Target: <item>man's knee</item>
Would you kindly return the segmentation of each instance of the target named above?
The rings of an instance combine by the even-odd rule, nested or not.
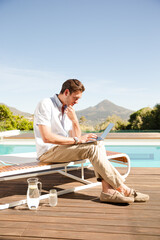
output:
[[[89,144],[88,149],[88,154],[89,156],[87,157],[93,157],[93,156],[98,154],[99,149],[99,145],[94,143],[93,144]]]

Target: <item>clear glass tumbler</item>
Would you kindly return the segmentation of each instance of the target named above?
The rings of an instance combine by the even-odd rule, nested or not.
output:
[[[49,192],[49,205],[52,206],[56,206],[58,202],[57,192],[56,189],[51,189]]]

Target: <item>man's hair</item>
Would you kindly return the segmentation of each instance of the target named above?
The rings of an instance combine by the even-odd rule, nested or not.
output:
[[[85,87],[83,85],[79,80],[75,79],[69,79],[65,81],[62,86],[60,93],[63,94],[66,89],[69,89],[70,94],[74,93],[72,92],[81,91],[81,92],[85,91]]]

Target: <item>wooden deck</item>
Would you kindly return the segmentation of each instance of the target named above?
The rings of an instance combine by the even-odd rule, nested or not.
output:
[[[20,206],[13,209],[1,210],[0,213],[0,239],[14,240],[21,239],[27,240],[70,239],[100,240],[107,239],[115,240],[150,239],[155,240],[160,240],[160,168],[132,168],[131,173],[127,180],[127,184],[132,187],[150,195],[150,201],[146,203],[134,203],[130,205],[117,205],[101,203],[99,201],[100,187],[97,187],[66,195],[59,197],[57,207],[49,207],[47,200],[42,201],[37,211],[28,210],[27,206]],[[0,184],[0,203],[21,199],[25,198],[27,187],[26,179],[19,180],[9,181]],[[81,184],[70,180],[57,174],[53,175],[41,176],[39,178],[43,185],[43,192],[47,192],[51,188],[55,187],[59,189],[76,186]],[[93,171],[86,169],[85,172],[88,180],[89,179],[95,180]],[[81,173],[76,170],[77,175]]]

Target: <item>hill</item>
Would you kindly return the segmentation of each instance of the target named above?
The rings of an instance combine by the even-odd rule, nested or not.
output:
[[[23,117],[31,119],[33,115],[29,113],[25,112],[23,112],[13,107],[7,106],[6,104],[2,103],[0,103],[0,105],[4,105],[8,107],[11,111],[13,114],[14,115],[25,116]]]
[[[108,100],[103,100],[103,101],[92,107],[87,108],[83,110],[77,111],[76,111],[78,118],[78,120],[81,116],[85,116],[85,117],[89,123],[95,125],[93,124],[99,123],[105,121],[108,116],[116,115],[120,117],[124,120],[128,120],[131,113],[132,114],[134,111],[124,108],[113,103]],[[14,115],[18,115],[23,116],[26,118],[31,119],[33,118],[33,115],[29,113],[25,112],[23,112],[13,107],[8,106],[6,104],[2,103],[0,103],[5,105],[11,110]]]
[[[120,117],[124,120],[128,120],[131,113],[132,114],[134,111],[124,108],[113,103],[108,100],[104,100],[95,106],[87,108],[83,110],[78,111],[76,112],[79,119],[81,116],[85,116],[85,117],[90,123],[94,124],[96,123],[105,121],[107,117],[114,115],[116,115]]]

